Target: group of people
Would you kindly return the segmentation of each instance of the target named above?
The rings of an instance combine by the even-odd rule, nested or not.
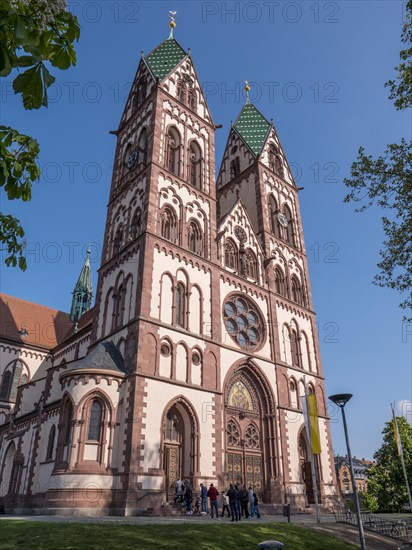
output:
[[[183,481],[179,479],[176,483],[175,490],[175,503],[182,503],[186,508],[186,515],[208,515],[208,499],[210,504],[210,514],[212,519],[224,517],[225,511],[232,522],[237,521],[241,521],[241,518],[250,519],[254,517],[260,518],[259,501],[256,493],[250,486],[248,490],[245,485],[241,488],[236,484],[231,484],[228,490],[220,495],[213,483],[210,484],[209,489],[202,483],[200,483],[200,492],[196,496],[194,506],[193,505],[194,494],[192,486],[189,480]],[[219,512],[218,497],[221,496],[221,514],[219,517]]]

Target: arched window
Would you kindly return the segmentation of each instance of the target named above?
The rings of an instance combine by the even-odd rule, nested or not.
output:
[[[177,83],[176,94],[178,101],[179,101],[184,104],[186,103],[186,87],[184,82],[180,81]]]
[[[185,327],[185,311],[186,307],[185,306],[186,302],[185,287],[182,283],[178,283],[176,290],[176,324],[182,327]]]
[[[245,431],[245,444],[247,448],[256,449],[260,448],[260,439],[259,432],[255,426],[254,424],[249,424]]]
[[[256,281],[257,279],[257,261],[255,255],[249,250],[248,249],[245,253],[245,259],[244,257],[245,267],[245,275],[250,278]]]
[[[275,270],[275,284],[276,292],[282,296],[286,297],[287,296],[286,287],[286,283],[284,274],[280,267],[276,267]]]
[[[47,450],[46,456],[46,460],[52,460],[53,458],[54,447],[55,439],[55,435],[56,429],[54,424],[53,424],[50,430],[49,434]]]
[[[113,330],[121,326],[123,322],[124,312],[125,307],[126,287],[122,282],[118,288],[117,293],[113,295],[114,300],[113,317],[113,321],[112,330]]]
[[[300,346],[298,337],[297,333],[295,329],[292,329],[290,332],[291,354],[292,352],[292,363],[294,366],[301,367],[300,352]]]
[[[137,84],[137,88],[135,96],[135,108],[141,105],[145,99],[147,94],[147,84],[146,80],[142,79],[141,78]]]
[[[15,360],[13,363],[7,366],[3,374],[0,389],[0,401],[6,401],[15,402],[17,395],[17,390],[19,385],[28,383],[28,376],[26,372],[24,372],[25,367],[23,363],[19,360]]]
[[[237,157],[231,161],[230,166],[230,178],[233,179],[237,177],[240,173],[240,161],[239,157]]]
[[[166,164],[169,171],[177,176],[181,175],[180,174],[180,137],[178,132],[175,127],[171,127],[168,132],[166,142],[167,140],[166,157]]]
[[[88,428],[88,434],[87,439],[90,441],[100,441],[101,437],[102,422],[103,412],[103,408],[101,402],[97,399],[95,399],[90,409],[90,414]]]
[[[269,151],[268,158],[269,156],[269,166],[272,171],[279,176],[283,178],[284,176],[283,164],[281,155],[279,153],[278,149],[275,145],[271,145]]]
[[[294,227],[294,223],[291,212],[288,206],[286,204],[284,207],[284,214],[287,221],[286,232],[286,241],[291,245],[295,247],[296,245],[295,232]]]
[[[278,208],[277,203],[273,195],[269,195],[269,213],[272,233],[274,234],[276,238],[280,238],[280,228],[278,216]]]
[[[131,240],[135,240],[139,234],[140,230],[141,222],[141,212],[140,208],[137,208],[133,216],[132,221],[130,227],[130,238]]]
[[[202,232],[197,222],[192,221],[189,225],[188,232],[188,247],[190,251],[198,255],[203,256],[203,239]]]
[[[289,387],[289,393],[290,399],[289,406],[293,408],[299,408],[298,403],[299,402],[297,385],[295,379],[291,378],[290,380]]]
[[[225,256],[225,266],[231,269],[237,270],[237,249],[235,244],[229,239],[228,238],[225,242],[224,248]]]
[[[239,429],[237,425],[234,421],[230,420],[227,425],[226,431],[227,435],[227,445],[230,446],[240,446],[241,444],[241,438]]]
[[[64,434],[63,443],[64,445],[68,445],[70,443],[71,439],[72,430],[73,412],[73,407],[71,403],[69,402],[66,407],[65,415],[64,428]]]
[[[113,243],[113,255],[119,253],[123,243],[123,227],[121,223],[120,225],[116,231]]]
[[[303,305],[304,305],[303,289],[300,283],[296,277],[292,275],[291,284],[291,288],[292,300],[297,303]]]
[[[202,164],[201,151],[199,146],[195,142],[191,142],[189,150],[189,163],[188,170],[189,180],[192,185],[197,188],[201,190],[202,178]]]
[[[197,99],[195,90],[192,88],[189,89],[188,98],[188,104],[190,109],[194,111],[196,111],[197,107]]]
[[[169,207],[165,207],[165,208],[161,215],[161,233],[162,237],[172,242],[176,243],[178,234],[177,233],[177,219],[173,209]]]
[[[147,131],[145,127],[141,132],[139,137],[138,144],[138,158],[137,163],[145,165],[147,161]]]
[[[183,438],[183,432],[184,428],[183,424],[183,420],[181,416],[178,412],[174,406],[166,415],[165,428],[165,440],[170,442],[181,443]]]
[[[11,387],[12,377],[12,372],[8,369],[3,375],[2,383],[0,391],[0,401],[6,401],[8,400]]]

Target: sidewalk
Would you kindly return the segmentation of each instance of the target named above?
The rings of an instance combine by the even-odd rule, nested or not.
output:
[[[359,547],[360,548],[359,532],[356,526],[346,524],[335,523],[306,524],[305,527],[315,530],[321,533],[329,535],[336,538],[342,539]],[[396,549],[401,547],[403,543],[366,530],[365,531],[365,539],[367,550],[383,550]]]

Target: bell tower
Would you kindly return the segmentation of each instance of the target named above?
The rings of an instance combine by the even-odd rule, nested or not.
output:
[[[297,187],[278,135],[274,126],[249,100],[249,86],[246,81],[246,102],[231,129],[217,180],[219,218],[223,219],[240,201],[246,211],[263,251],[264,278],[259,284],[266,288],[271,306],[268,328],[273,345],[271,351],[271,360],[275,366],[276,378],[276,388],[279,416],[279,431],[289,438],[290,446],[287,451],[292,456],[301,456],[300,467],[295,462],[295,475],[307,481],[306,494],[313,494],[313,487],[307,473],[310,469],[310,457],[302,451],[307,445],[304,434],[297,436],[293,410],[301,411],[300,399],[308,391],[316,393],[319,412],[321,416],[327,417],[323,378],[315,315],[313,308],[305,246],[304,242]],[[333,472],[333,464],[330,453],[326,452],[315,459],[318,474],[323,468]],[[283,472],[284,493],[288,491],[288,484],[292,482],[290,467],[283,459],[278,468]],[[325,421],[325,441],[330,441],[329,425]],[[324,494],[321,477],[318,477],[319,493]],[[282,456],[285,457],[286,450],[279,442]],[[300,496],[293,504],[300,506]],[[230,264],[230,255],[227,255],[226,265]],[[310,382],[306,389],[305,376]],[[237,238],[232,237],[231,247]]]
[[[172,486],[176,476],[196,478],[201,462],[196,442],[187,435],[182,436],[177,459],[172,457],[177,442],[165,444],[160,451],[165,468],[140,475],[150,447],[159,448],[159,426],[152,430],[143,416],[148,399],[174,402],[164,413],[165,424],[169,415],[194,426],[196,416],[184,399],[175,397],[194,391],[200,404],[205,398],[205,391],[212,391],[207,398],[211,403],[218,388],[218,348],[212,336],[219,333],[219,323],[213,324],[213,317],[220,317],[220,307],[211,290],[219,286],[216,244],[216,212],[214,124],[189,52],[185,51],[173,37],[175,22],[172,14],[170,36],[147,55],[142,55],[116,135],[117,141],[96,302],[98,320],[93,330],[91,347],[109,338],[122,354],[129,377],[124,398],[127,438],[122,483],[127,506],[131,488],[148,484]]]

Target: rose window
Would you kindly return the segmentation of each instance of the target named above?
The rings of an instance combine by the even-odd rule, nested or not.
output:
[[[251,425],[249,426],[248,426],[245,433],[245,437],[246,447],[253,448],[255,449],[260,447],[259,434],[257,429],[252,425]]]
[[[256,307],[248,300],[242,297],[234,296],[225,302],[224,307],[224,320],[226,329],[234,341],[242,348],[254,349],[262,342],[264,332],[262,319]]]
[[[230,446],[239,446],[240,444],[240,433],[238,428],[235,422],[231,421],[230,421],[227,426],[227,444]]]

